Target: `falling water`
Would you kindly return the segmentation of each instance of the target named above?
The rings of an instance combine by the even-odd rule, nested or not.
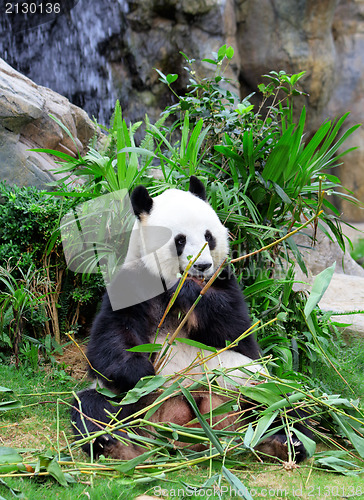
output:
[[[118,96],[112,82],[110,65],[105,54],[105,48],[109,40],[122,40],[127,8],[127,0],[67,0],[69,8],[47,18],[45,15],[31,18],[13,14],[12,18],[2,9],[0,13],[0,55],[10,65],[40,85],[48,87],[65,96],[72,102],[82,108],[91,116],[95,116],[100,123],[108,124],[115,101]],[[39,5],[42,1],[33,2]]]

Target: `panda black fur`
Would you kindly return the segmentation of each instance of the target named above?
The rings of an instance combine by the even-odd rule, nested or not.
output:
[[[167,334],[174,332],[180,321],[180,315],[187,312],[198,296],[202,288],[202,282],[210,278],[228,253],[228,233],[207,201],[203,184],[196,177],[191,177],[189,192],[171,189],[152,199],[144,187],[138,186],[131,195],[132,206],[137,219],[136,225],[141,229],[152,226],[164,226],[172,231],[171,240],[155,252],[145,254],[140,239],[140,233],[136,231],[131,238],[127,257],[120,275],[115,281],[114,293],[118,291],[117,283],[143,283],[147,279],[162,278],[165,291],[154,298],[117,310],[113,310],[108,293],[104,296],[101,309],[92,326],[87,356],[90,363],[90,375],[118,395],[128,391],[144,376],[154,375],[154,368],[146,353],[128,352],[129,348],[154,341],[158,324],[179,282],[178,276],[186,267],[190,256],[198,253],[207,241],[205,248],[190,270],[189,275],[162,327],[156,342],[162,342]],[[250,321],[246,305],[236,280],[230,269],[225,268],[211,286],[196,307],[180,335],[216,348],[224,348],[227,341],[233,341],[249,328]],[[76,434],[83,435],[100,430],[103,425],[94,421],[109,423],[109,418],[105,410],[112,413],[118,412],[119,420],[127,417],[148,404],[150,397],[140,401],[136,404],[116,408],[94,389],[88,389],[77,394],[81,405],[75,402],[72,417]],[[257,361],[260,357],[259,347],[253,336],[249,335],[218,357],[219,364],[228,368],[248,364],[248,370],[253,373],[263,369]],[[186,415],[186,424],[195,417],[183,397],[176,397],[166,403],[153,416],[153,420],[179,422],[182,415]],[[126,446],[107,436],[96,440],[93,451],[96,455],[102,453],[118,458],[129,458],[144,451],[135,445]],[[186,367],[196,357],[197,349],[179,342],[162,373],[168,375]],[[274,444],[268,449],[280,458],[287,454],[286,435],[275,435],[268,440]],[[201,392],[194,395],[201,412],[207,413],[206,401]],[[305,455],[302,443],[295,441],[296,461],[303,459]],[[248,379],[240,383],[249,383],[249,376],[239,371],[235,376]],[[225,400],[216,396],[214,406],[221,404]],[[217,357],[208,366],[213,369],[217,366]],[[274,451],[274,446],[283,447],[284,451]],[[301,431],[307,433],[303,426],[299,426]]]

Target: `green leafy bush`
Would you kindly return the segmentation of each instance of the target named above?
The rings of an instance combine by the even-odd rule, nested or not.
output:
[[[77,322],[82,306],[93,301],[95,305],[99,298],[102,287],[99,277],[92,276],[85,280],[66,269],[59,233],[59,224],[62,216],[79,201],[75,198],[58,198],[32,187],[18,187],[0,183],[0,216],[2,223],[0,227],[0,267],[1,271],[0,294],[0,308],[2,313],[0,329],[0,340],[6,345],[16,350],[16,357],[18,361],[19,344],[28,336],[33,342],[33,347],[46,337],[51,335],[60,341],[60,332],[64,332]]]

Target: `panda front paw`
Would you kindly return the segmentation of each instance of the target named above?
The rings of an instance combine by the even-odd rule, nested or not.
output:
[[[130,460],[142,454],[146,450],[127,438],[127,433],[120,431],[114,431],[113,436],[118,435],[123,439],[119,440],[112,436],[107,434],[98,437],[94,443],[94,452],[97,458],[101,455],[118,460]]]
[[[256,447],[256,451],[261,453],[268,457],[277,458],[286,462],[293,459],[296,463],[300,463],[306,458],[307,454],[302,442],[295,437],[290,437],[290,446],[288,446],[287,438],[286,434],[275,434],[267,438],[263,441]]]
[[[177,297],[175,302],[175,306],[181,309],[182,311],[187,312],[199,295],[202,289],[202,284],[196,279],[192,279],[188,278],[184,283]],[[172,289],[172,295],[176,291]]]
[[[133,388],[141,378],[155,375],[154,365],[149,361],[147,357],[143,355],[138,355],[136,354],[124,363],[122,371],[118,376],[114,378],[114,381],[117,385],[120,393],[126,392]]]

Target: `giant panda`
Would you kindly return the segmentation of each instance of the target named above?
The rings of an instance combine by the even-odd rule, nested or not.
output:
[[[101,308],[91,329],[87,353],[90,367],[89,373],[98,386],[103,386],[119,395],[129,391],[144,377],[155,375],[153,360],[147,353],[127,351],[132,347],[153,342],[162,343],[168,335],[173,333],[200,293],[203,287],[227,256],[229,251],[228,232],[208,202],[204,185],[198,178],[191,176],[188,191],[169,189],[152,199],[144,186],[137,186],[131,194],[131,205],[136,217],[135,228],[130,239],[128,251],[121,271],[104,297]],[[251,324],[245,301],[232,270],[228,266],[223,269],[197,305],[178,335],[218,349],[224,348],[248,330]],[[130,405],[116,406],[94,386],[78,393],[72,412],[72,421],[77,437],[85,436],[104,428],[110,420],[110,414],[116,414],[120,421],[149,405],[156,396],[149,395]],[[259,346],[253,335],[247,335],[235,345],[209,361],[207,369],[247,366],[245,370],[237,370],[228,373],[234,383],[254,384],[254,373],[265,371],[259,362],[260,354]],[[94,440],[92,452],[96,456],[101,454],[121,459],[130,459],[146,450],[137,445],[105,434]],[[188,425],[195,415],[186,399],[182,395],[167,399],[150,420]],[[297,463],[306,457],[304,445],[294,436],[288,446],[285,432],[281,431],[274,434],[256,448],[260,451],[287,461],[289,448],[293,448]],[[173,347],[168,361],[162,368],[161,375],[171,376],[187,367],[198,355],[199,348],[178,341]],[[192,394],[201,414],[205,414],[226,401],[226,397],[197,390]],[[144,237],[149,228],[168,228],[169,239],[151,252],[147,250]],[[187,278],[162,326],[158,330],[158,325],[192,256],[200,254],[189,270]],[[157,296],[143,300],[144,283],[153,283],[157,278],[162,284],[162,291]],[[129,293],[140,296],[140,300],[120,309],[111,306],[117,297],[126,293],[127,302]],[[226,415],[224,425],[236,426],[236,417]],[[197,367],[188,376],[202,378],[201,368]],[[307,435],[309,431],[299,422],[296,427]],[[230,378],[223,377],[217,381],[225,385]],[[90,453],[90,443],[83,448]],[[221,424],[215,421],[216,429]]]

